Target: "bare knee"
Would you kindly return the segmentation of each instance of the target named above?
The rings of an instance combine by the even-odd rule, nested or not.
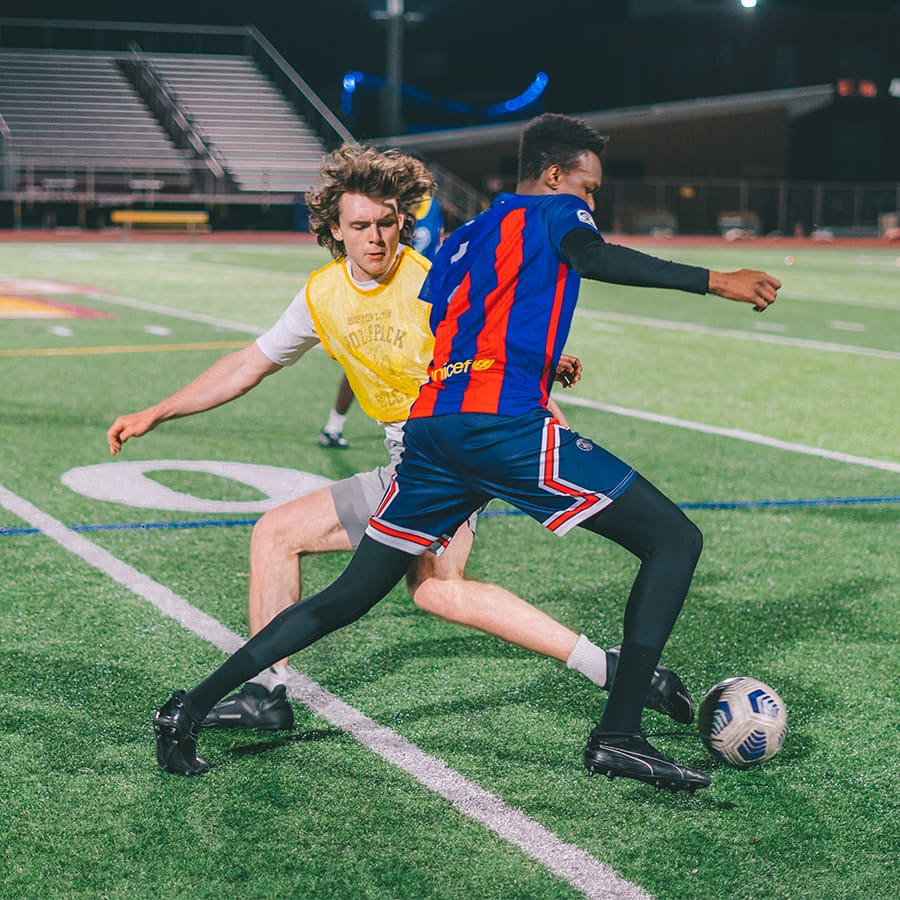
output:
[[[431,577],[420,578],[411,570],[407,575],[407,589],[415,605],[419,608],[430,612],[435,605],[440,603],[442,591],[438,580]]]
[[[303,548],[297,546],[296,536],[279,515],[279,510],[275,509],[264,514],[254,525],[251,536],[251,553],[262,552],[268,554],[275,554],[282,557],[299,556],[303,554]]]
[[[458,617],[460,587],[462,582],[458,579],[443,579],[432,577],[428,577],[420,581],[409,578],[408,587],[414,603],[421,610],[451,621],[456,621]]]
[[[458,531],[445,552],[439,555],[427,552],[418,557],[407,571],[407,588],[416,606],[428,612],[451,621],[459,621],[459,609],[465,602],[465,589],[464,572],[472,542],[472,534],[465,523]]]

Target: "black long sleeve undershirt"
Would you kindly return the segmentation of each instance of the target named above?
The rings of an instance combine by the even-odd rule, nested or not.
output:
[[[561,244],[561,250],[569,264],[580,276],[593,280],[625,285],[676,289],[701,294],[708,293],[709,269],[671,262],[621,246],[605,242],[601,236],[585,228],[575,228],[564,237]]]

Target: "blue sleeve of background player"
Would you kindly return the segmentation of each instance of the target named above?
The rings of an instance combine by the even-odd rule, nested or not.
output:
[[[450,296],[461,281],[467,269],[468,261],[466,255],[471,235],[471,222],[459,228],[444,241],[437,254],[419,292],[419,298],[432,305],[430,322],[433,333],[446,314]]]

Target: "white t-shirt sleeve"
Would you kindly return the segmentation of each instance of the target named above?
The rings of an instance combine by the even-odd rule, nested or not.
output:
[[[266,332],[257,339],[256,344],[265,356],[274,363],[283,366],[291,366],[313,347],[320,343],[307,303],[304,289],[298,292],[276,323]]]

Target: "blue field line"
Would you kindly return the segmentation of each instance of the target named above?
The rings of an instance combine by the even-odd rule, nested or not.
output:
[[[734,501],[682,503],[678,505],[681,509],[690,510],[696,509],[717,510],[792,507],[814,507],[882,504],[900,502],[900,496],[887,495],[868,497],[834,497],[784,500]]]
[[[834,497],[799,499],[689,502],[679,504],[680,508],[686,510],[723,510],[804,507],[819,507],[900,503],[900,495],[863,497]],[[247,519],[212,519],[187,521],[93,524],[71,525],[71,531],[82,532],[211,528],[250,526],[255,525],[257,518]],[[37,528],[0,528],[0,536],[29,535],[39,533]],[[503,517],[524,515],[521,511],[514,509],[485,510],[481,515],[487,517]]]
[[[72,531],[85,532],[144,530],[177,529],[186,529],[220,527],[253,526],[258,519],[217,519],[170,522],[115,523],[105,524],[86,524],[69,526]],[[38,533],[38,529],[32,528],[0,528],[0,536],[11,535],[24,535]]]

